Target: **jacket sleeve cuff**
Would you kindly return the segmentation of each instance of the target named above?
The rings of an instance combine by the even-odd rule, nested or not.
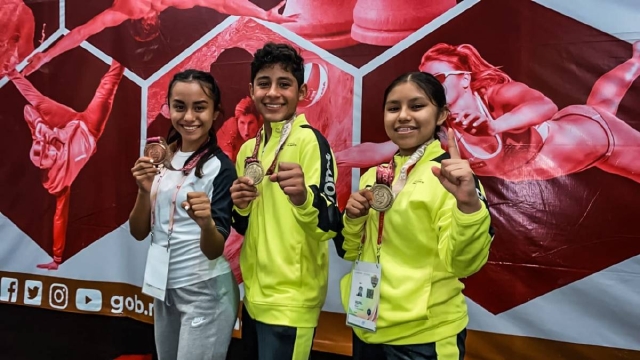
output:
[[[312,205],[314,200],[314,193],[311,188],[308,186],[306,187],[307,193],[307,194],[305,202],[302,205],[298,206],[294,205],[296,204],[291,203],[290,198],[289,201],[294,208],[300,215],[304,216],[312,209],[313,209]]]
[[[233,210],[242,216],[249,216],[251,212],[251,203],[250,205],[245,208],[246,209],[241,209],[235,206],[234,204],[233,209]]]
[[[481,209],[473,213],[469,214],[464,213],[458,209],[458,207],[454,204],[452,214],[455,223],[461,225],[472,224],[480,222],[488,215],[488,211],[484,203],[482,202]]]
[[[353,219],[347,216],[346,211],[343,216],[343,222],[345,231],[350,232],[359,232],[362,228],[367,219],[367,216],[363,216],[355,219]]]

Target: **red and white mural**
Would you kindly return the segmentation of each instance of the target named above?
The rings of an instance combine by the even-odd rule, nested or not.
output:
[[[388,160],[397,149],[386,137],[382,121],[382,91],[399,73],[418,70],[434,73],[444,86],[452,114],[444,126],[455,130],[457,145],[485,186],[496,232],[488,264],[465,282],[471,320],[469,328],[481,336],[500,334],[480,350],[469,348],[469,356],[480,353],[510,354],[517,359],[552,359],[555,346],[566,346],[566,358],[615,359],[640,355],[637,291],[640,286],[640,228],[637,224],[640,189],[640,7],[631,0],[583,0],[578,7],[559,0],[286,0],[94,0],[61,0],[41,2],[10,0],[0,3],[0,94],[5,147],[12,150],[0,160],[0,279],[0,301],[67,311],[129,316],[152,322],[151,300],[139,292],[148,242],[137,242],[130,237],[126,223],[137,192],[129,171],[148,136],[165,136],[169,127],[166,104],[167,85],[173,74],[191,67],[210,72],[221,86],[223,114],[215,125],[220,146],[234,161],[241,144],[256,133],[263,121],[248,96],[252,53],[268,41],[287,42],[299,49],[306,62],[305,76],[310,92],[297,109],[331,142],[339,166],[338,199],[342,208],[361,171]],[[332,253],[326,312],[341,312],[337,282],[350,266]],[[241,283],[237,261],[243,237],[233,232],[224,251]],[[513,351],[513,337],[549,341],[524,354]],[[93,289],[91,301],[78,301],[78,292]]]

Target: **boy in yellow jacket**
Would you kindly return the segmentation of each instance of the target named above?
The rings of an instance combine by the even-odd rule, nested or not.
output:
[[[394,360],[405,359],[428,360],[459,360],[464,358],[466,329],[468,318],[462,283],[458,279],[476,273],[487,261],[492,235],[488,206],[481,186],[473,174],[468,161],[461,158],[456,146],[453,130],[449,129],[447,144],[450,152],[443,151],[435,135],[449,115],[443,86],[430,74],[415,72],[401,75],[387,89],[384,96],[384,125],[387,135],[399,148],[391,163],[369,169],[360,179],[360,191],[352,194],[345,208],[344,228],[336,239],[339,252],[345,259],[355,261],[353,270],[341,280],[341,295],[348,322],[354,329],[353,358],[357,360]]]
[[[336,201],[337,171],[333,153],[328,142],[320,132],[310,126],[303,114],[296,114],[297,103],[306,95],[307,87],[304,83],[304,65],[302,57],[289,45],[268,43],[256,52],[251,67],[250,93],[257,109],[264,119],[264,124],[255,137],[242,145],[237,157],[236,168],[240,177],[231,188],[234,205],[233,226],[244,238],[240,261],[245,293],[242,320],[242,338],[248,354],[246,358],[263,360],[308,359],[318,318],[326,296],[328,277],[328,241],[339,232],[341,217]]]

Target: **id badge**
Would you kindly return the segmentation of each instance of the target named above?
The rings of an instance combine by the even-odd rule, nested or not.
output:
[[[146,264],[142,292],[147,295],[164,301],[167,284],[170,253],[170,249],[163,247],[152,242],[150,245]]]
[[[376,327],[380,297],[381,264],[357,261],[352,271],[351,288],[349,298],[347,317],[347,325],[362,328],[374,332],[376,331]]]

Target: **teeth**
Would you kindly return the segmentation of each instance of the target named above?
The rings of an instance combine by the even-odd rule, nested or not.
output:
[[[266,107],[272,109],[276,109],[282,107],[282,105],[270,104],[266,104]]]
[[[408,132],[414,130],[414,128],[410,128],[407,127],[403,128],[399,128],[395,131],[400,132]]]
[[[187,130],[194,130],[198,128],[198,126],[182,126]]]

